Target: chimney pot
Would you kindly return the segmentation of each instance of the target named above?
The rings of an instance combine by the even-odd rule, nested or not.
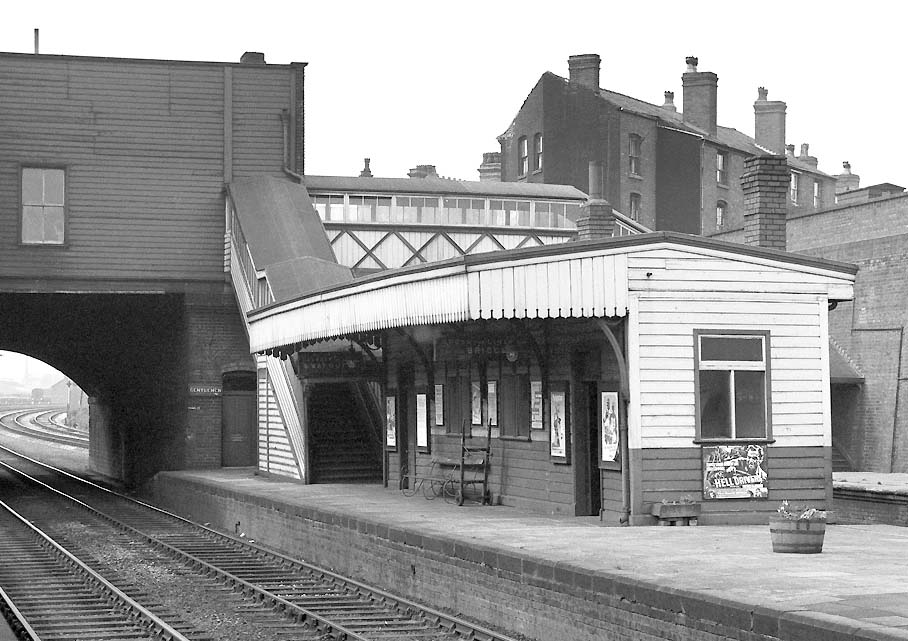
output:
[[[370,169],[370,158],[364,158],[364,167],[360,174],[360,177],[372,178],[373,176]]]
[[[851,166],[849,161],[844,161],[843,164],[844,173],[847,174],[851,174]]]
[[[664,103],[662,107],[672,112],[676,112],[678,110],[674,104],[674,91],[664,91]]]
[[[698,58],[694,56],[688,56],[685,60],[687,67],[687,72],[697,72]]]
[[[768,94],[768,90],[764,87],[760,86],[762,87],[758,87],[758,99],[759,101],[763,101],[767,100]]]
[[[260,52],[256,52],[246,51],[241,57],[240,62],[244,64],[265,64],[265,57],[264,53]]]
[[[809,155],[809,144],[807,143],[802,143],[800,149],[800,156],[801,156],[805,157]]]
[[[792,157],[794,156],[794,152],[795,146],[794,144],[787,144],[786,146],[785,144],[786,155]]]

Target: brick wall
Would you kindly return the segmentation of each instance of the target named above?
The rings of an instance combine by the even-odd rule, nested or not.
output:
[[[256,371],[255,362],[249,354],[248,343],[239,310],[230,293],[225,291],[218,296],[208,297],[188,297],[185,318],[187,342],[185,350],[187,385],[191,387],[221,387],[224,373],[230,371]],[[221,463],[221,397],[212,393],[186,396],[186,424],[183,433],[184,465],[186,469],[219,467]]]
[[[377,586],[436,608],[463,613],[484,626],[527,639],[569,639],[573,641],[654,641],[661,638],[677,641],[799,641],[806,639],[849,641],[857,638],[853,630],[839,623],[735,603],[718,595],[711,597],[675,589],[666,589],[607,570],[594,572],[563,561],[553,562],[437,536],[426,536],[384,523],[282,502],[278,494],[265,505],[253,505],[232,491],[159,474],[150,489],[156,504],[226,532],[239,532],[285,554]]]

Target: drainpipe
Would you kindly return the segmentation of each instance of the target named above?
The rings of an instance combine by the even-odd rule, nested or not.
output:
[[[288,109],[282,109],[280,116],[282,124],[283,140],[283,148],[282,169],[285,174],[294,179],[301,184],[303,183],[303,176],[292,171],[289,164],[290,142],[290,113]]]

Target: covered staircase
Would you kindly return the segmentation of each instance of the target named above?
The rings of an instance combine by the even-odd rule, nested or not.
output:
[[[357,483],[382,482],[381,434],[376,428],[363,397],[359,394],[355,384],[341,383],[320,383],[312,386],[308,407],[311,470],[310,479],[312,483],[336,483],[353,482]]]

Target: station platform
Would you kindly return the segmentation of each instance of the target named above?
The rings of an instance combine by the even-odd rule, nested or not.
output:
[[[357,557],[344,567],[343,553],[306,549],[304,527],[341,540],[361,557],[359,547],[374,549],[374,563],[385,563],[392,575],[401,573],[395,561],[378,557],[395,551],[406,559],[446,557],[457,570],[450,577],[464,581],[457,589],[468,592],[482,587],[491,601],[495,592],[484,584],[491,579],[511,584],[499,596],[547,610],[535,597],[562,596],[557,609],[543,614],[482,607],[436,587],[414,585],[412,598],[419,598],[421,589],[435,594],[432,605],[466,610],[529,638],[597,638],[611,622],[629,629],[613,638],[662,638],[658,619],[671,621],[664,638],[807,639],[908,639],[908,528],[886,525],[828,525],[822,554],[808,555],[772,553],[768,526],[602,527],[597,518],[560,518],[525,513],[509,507],[455,504],[418,495],[411,497],[377,485],[304,485],[259,477],[250,469],[226,469],[200,472],[168,472],[157,475],[153,498],[174,510],[205,519],[282,550],[331,565],[339,571],[358,571],[366,581],[378,573],[364,569],[371,562]],[[642,609],[654,636],[634,637],[631,629],[645,624],[618,616],[614,610],[623,600],[629,612]],[[670,628],[687,625],[719,636],[669,636]],[[388,590],[409,587],[415,580],[389,577]],[[559,614],[578,626],[550,625]],[[597,604],[603,607],[602,631],[595,620]]]
[[[822,554],[807,555],[772,553],[768,526],[603,527],[596,518],[551,517],[500,506],[464,505],[403,494],[379,485],[303,485],[257,475],[253,469],[161,472],[149,486],[147,497],[169,509],[270,547],[444,610],[455,612],[521,639],[589,639],[791,641],[908,640],[908,528],[889,525],[828,525]],[[863,483],[894,493],[908,492],[908,477],[866,475],[846,481],[856,487]],[[71,469],[78,469],[72,452],[42,448],[43,457]]]

